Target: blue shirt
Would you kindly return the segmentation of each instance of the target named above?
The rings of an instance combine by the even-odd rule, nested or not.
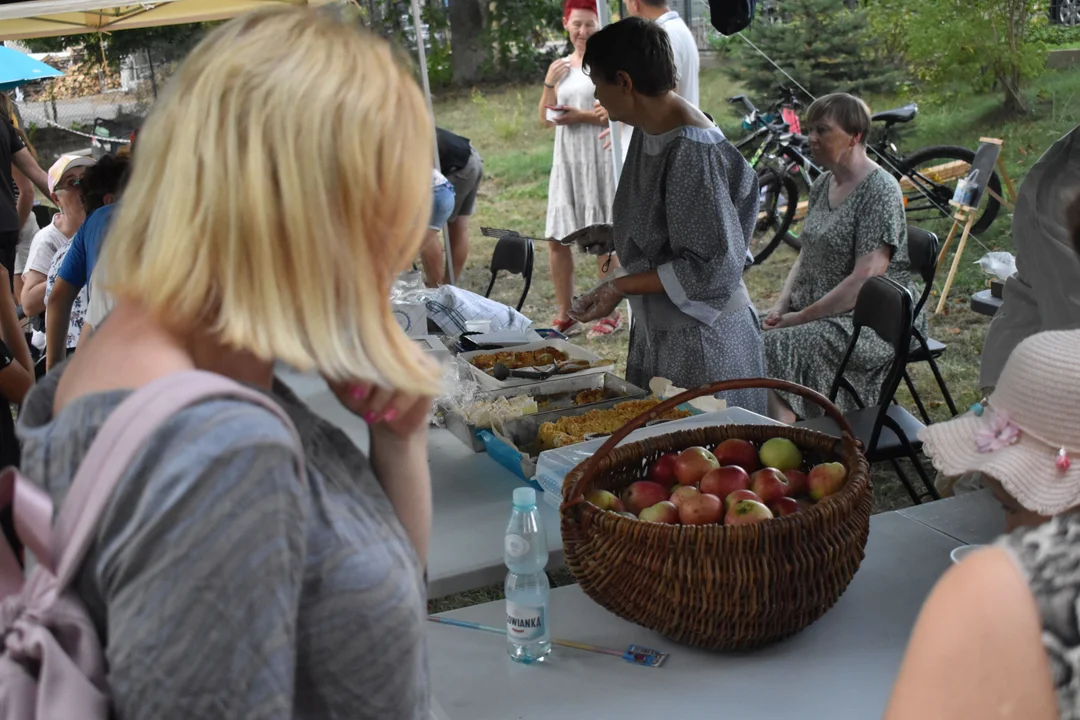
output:
[[[74,237],[70,248],[59,271],[59,277],[77,289],[87,286],[99,256],[102,244],[109,227],[117,204],[110,204],[95,210],[82,224]]]

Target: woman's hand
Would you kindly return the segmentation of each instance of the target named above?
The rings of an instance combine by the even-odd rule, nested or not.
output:
[[[373,434],[385,432],[400,439],[425,438],[430,418],[432,398],[398,392],[365,382],[334,382],[328,380],[328,384],[339,400],[348,410],[361,417],[370,427]]]
[[[580,322],[596,320],[609,316],[618,306],[624,296],[622,292],[617,289],[612,281],[605,281],[584,295],[576,298],[569,312],[571,318]]]
[[[552,121],[555,126],[567,126],[581,124],[598,124],[593,111],[585,111],[570,107],[567,107],[564,112]]]
[[[774,318],[774,311],[770,311],[769,315],[766,319],[763,327],[766,330],[777,329],[797,326],[808,322],[800,312],[787,312],[780,314]]]
[[[560,81],[566,77],[570,70],[570,61],[566,58],[560,58],[553,61],[549,67],[548,71],[545,78],[545,85],[552,86],[556,86]]]
[[[776,325],[782,316],[788,312],[789,306],[785,303],[778,303],[767,311],[762,325],[769,329]]]
[[[602,106],[598,100],[594,104],[593,114],[598,125],[607,125],[609,121],[609,115],[606,109]]]

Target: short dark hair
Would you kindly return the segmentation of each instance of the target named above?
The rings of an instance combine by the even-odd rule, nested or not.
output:
[[[583,67],[588,75],[595,73],[607,83],[615,84],[619,72],[625,72],[632,81],[634,89],[642,95],[653,97],[660,96],[674,90],[677,85],[677,76],[671,45],[666,31],[654,22],[632,17],[609,25],[592,35],[588,40],[583,59]]]
[[[833,93],[819,98],[812,103],[807,111],[806,122],[810,124],[824,119],[834,122],[850,135],[859,136],[862,144],[866,146],[871,126],[871,113],[865,102],[859,98],[846,93]]]
[[[87,215],[105,205],[105,197],[111,194],[116,195],[122,192],[127,183],[130,173],[130,161],[126,158],[121,158],[111,155],[104,155],[94,166],[88,167],[80,183],[82,190],[83,202]]]

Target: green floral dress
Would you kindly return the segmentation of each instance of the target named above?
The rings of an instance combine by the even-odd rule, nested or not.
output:
[[[911,289],[905,217],[901,190],[897,181],[883,169],[878,168],[870,173],[836,209],[830,207],[827,195],[832,173],[825,173],[811,188],[806,219],[800,238],[803,244],[799,272],[793,285],[790,311],[799,311],[817,302],[853,272],[857,259],[885,245],[894,248],[886,276]],[[798,383],[827,395],[853,332],[852,312],[796,326],[766,331],[764,335],[766,367],[769,376]],[[862,334],[845,374],[866,404],[875,404],[893,355],[892,348],[868,328]],[[800,397],[784,394],[784,398],[801,418],[808,419],[822,415],[821,409]],[[835,403],[843,410],[848,411],[858,407],[847,391],[841,390]]]

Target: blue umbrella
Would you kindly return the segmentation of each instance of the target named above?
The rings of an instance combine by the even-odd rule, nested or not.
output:
[[[25,54],[4,46],[0,46],[0,91],[6,91],[33,81],[50,78],[63,76],[63,73],[44,63],[38,61]]]

